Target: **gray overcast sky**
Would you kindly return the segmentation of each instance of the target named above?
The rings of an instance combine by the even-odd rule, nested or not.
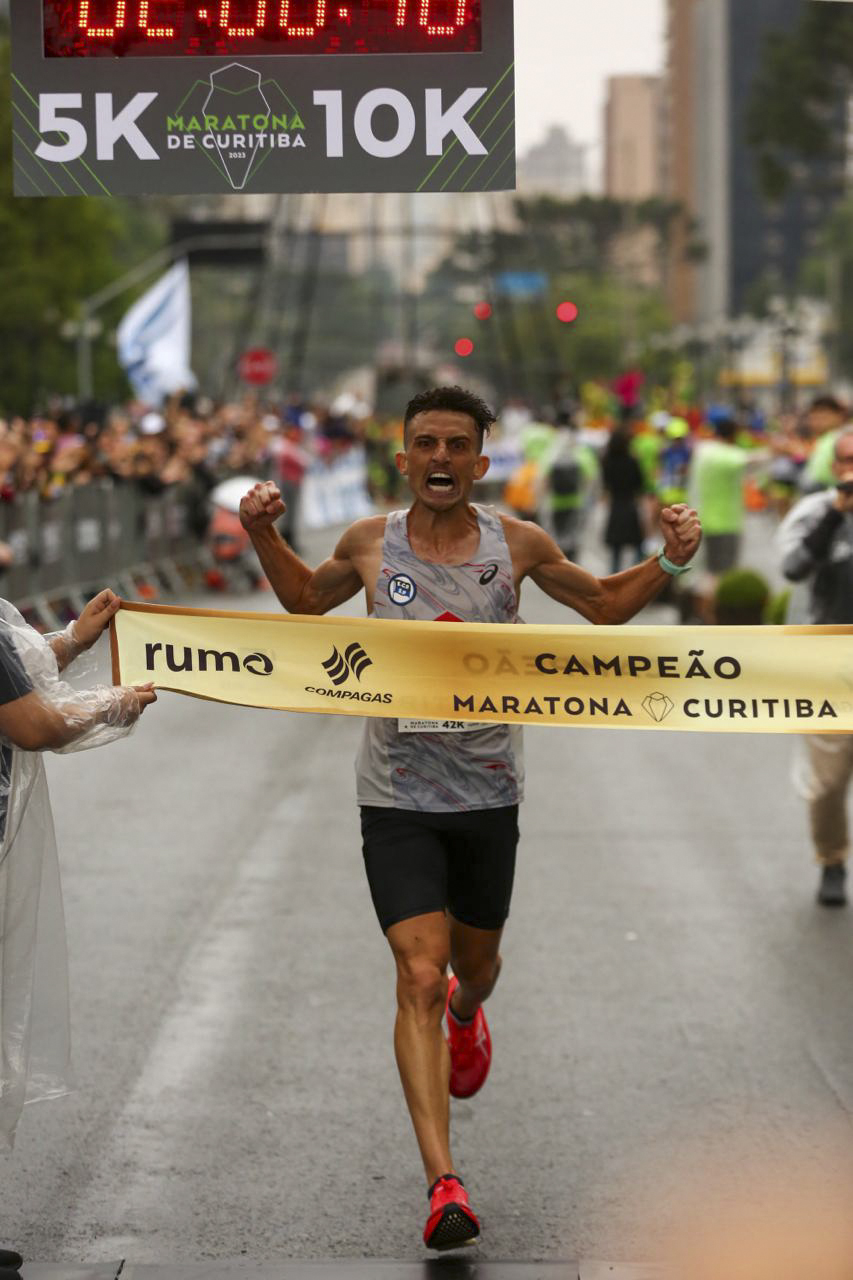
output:
[[[518,150],[520,154],[541,138],[550,122],[564,124],[578,141],[596,144],[588,155],[588,176],[598,183],[601,167],[600,148],[606,77],[612,74],[638,73],[653,74],[662,71],[665,54],[665,0],[515,0]]]

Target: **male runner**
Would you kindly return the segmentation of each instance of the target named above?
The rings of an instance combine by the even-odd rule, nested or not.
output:
[[[444,1249],[473,1243],[480,1227],[455,1168],[449,1147],[449,1096],[470,1097],[483,1085],[491,1062],[491,1042],[482,1006],[500,974],[500,940],[511,897],[523,780],[520,728],[500,725],[459,733],[409,732],[407,722],[367,718],[357,769],[365,864],[373,900],[396,963],[398,1004],[394,1039],[397,1064],[429,1185],[430,1212],[423,1238],[429,1248]],[[525,577],[593,623],[624,623],[646,605],[695,554],[701,537],[697,513],[681,505],[662,511],[663,553],[619,575],[600,580],[568,561],[551,537],[538,526],[469,502],[474,483],[489,470],[482,443],[495,418],[482,400],[456,386],[417,395],[405,412],[404,449],[395,459],[413,494],[411,509],[359,520],[344,533],[330,559],[313,571],[285,545],[273,526],[284,512],[279,491],[272,482],[255,486],[241,502],[240,514],[273,590],[288,612],[320,616],[365,590],[369,614],[381,618],[497,623],[518,622],[518,592]],[[448,1038],[441,1031],[446,1011]]]

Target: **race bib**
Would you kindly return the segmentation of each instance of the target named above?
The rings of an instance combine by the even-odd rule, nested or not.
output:
[[[400,719],[398,723],[398,729],[401,734],[418,733],[462,733],[480,730],[489,726],[485,723],[481,722],[446,720]]]

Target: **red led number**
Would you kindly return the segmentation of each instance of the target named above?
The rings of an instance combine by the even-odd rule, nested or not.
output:
[[[324,25],[326,14],[327,0],[316,0],[316,16],[313,25],[299,25],[291,26],[289,21],[290,17],[291,0],[281,0],[279,24],[286,32],[288,36],[305,37],[310,37],[315,35],[318,29]]]
[[[419,17],[420,25],[426,28],[428,36],[452,36],[464,23],[467,0],[456,0],[456,13],[454,25],[430,23],[431,0],[420,0],[420,13]]]
[[[209,6],[197,0],[124,0],[78,0],[71,10],[76,13],[76,28],[84,37],[115,42],[120,34],[122,46],[140,39],[144,42],[184,40],[183,28],[193,15],[233,40],[282,39],[316,40],[330,25],[335,29],[338,21],[350,22],[350,8],[324,0],[210,0]],[[423,48],[424,41],[456,36],[467,24],[469,17],[469,0],[374,0],[386,5],[398,31]],[[66,0],[48,0],[51,5],[60,6]],[[382,51],[381,40],[373,51]]]
[[[233,37],[250,37],[255,35],[259,26],[263,26],[266,18],[267,0],[256,0],[255,22],[252,26],[244,25],[231,25],[231,16],[232,0],[220,0],[219,25],[225,30],[227,35]]]
[[[291,0],[280,0],[278,25],[289,37],[313,37],[324,24],[326,16],[327,0],[316,0],[315,21],[309,25],[291,24]],[[232,0],[220,0],[220,8],[219,25],[224,28],[229,37],[252,37],[265,26],[267,14],[267,0],[256,0],[256,9],[254,25],[231,25],[231,10]]]
[[[114,24],[110,26],[90,26],[90,0],[79,0],[79,6],[78,25],[87,35],[104,38],[114,37],[117,31],[123,28],[125,23],[126,0],[116,0]]]
[[[455,17],[451,17],[452,25],[445,23],[437,23],[432,21],[432,8],[433,0],[414,0],[418,7],[418,18],[420,26],[426,29],[427,34],[432,37],[441,36],[452,36],[464,25],[468,0],[450,0],[455,7]],[[408,20],[409,12],[409,0],[397,0],[396,25],[401,28],[405,26]]]
[[[139,13],[139,26],[146,34],[149,39],[173,39],[176,34],[175,28],[167,26],[149,26],[149,10],[151,6],[151,0],[140,0]]]
[[[253,37],[266,25],[268,0],[254,0],[255,6],[254,20],[246,18],[232,20],[234,7],[244,7],[244,0],[219,0],[218,24],[229,37]],[[96,24],[97,20],[92,18],[93,0],[79,0],[78,26],[86,35],[99,38],[112,38],[125,27],[127,0],[115,0],[115,16],[112,25]],[[325,24],[328,0],[315,0],[315,16],[312,24],[290,24],[292,0],[279,0],[278,26],[290,37],[313,37]],[[152,25],[151,0],[139,0],[139,29],[145,32],[149,39],[172,39],[177,35],[174,26]],[[153,0],[155,6],[158,0]]]

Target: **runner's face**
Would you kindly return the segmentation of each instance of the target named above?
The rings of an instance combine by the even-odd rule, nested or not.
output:
[[[405,451],[396,455],[398,470],[406,476],[414,497],[432,511],[445,511],[469,499],[475,480],[482,478],[488,470],[489,460],[479,452],[480,434],[475,422],[467,413],[435,410],[419,414],[410,422],[406,431]]]

